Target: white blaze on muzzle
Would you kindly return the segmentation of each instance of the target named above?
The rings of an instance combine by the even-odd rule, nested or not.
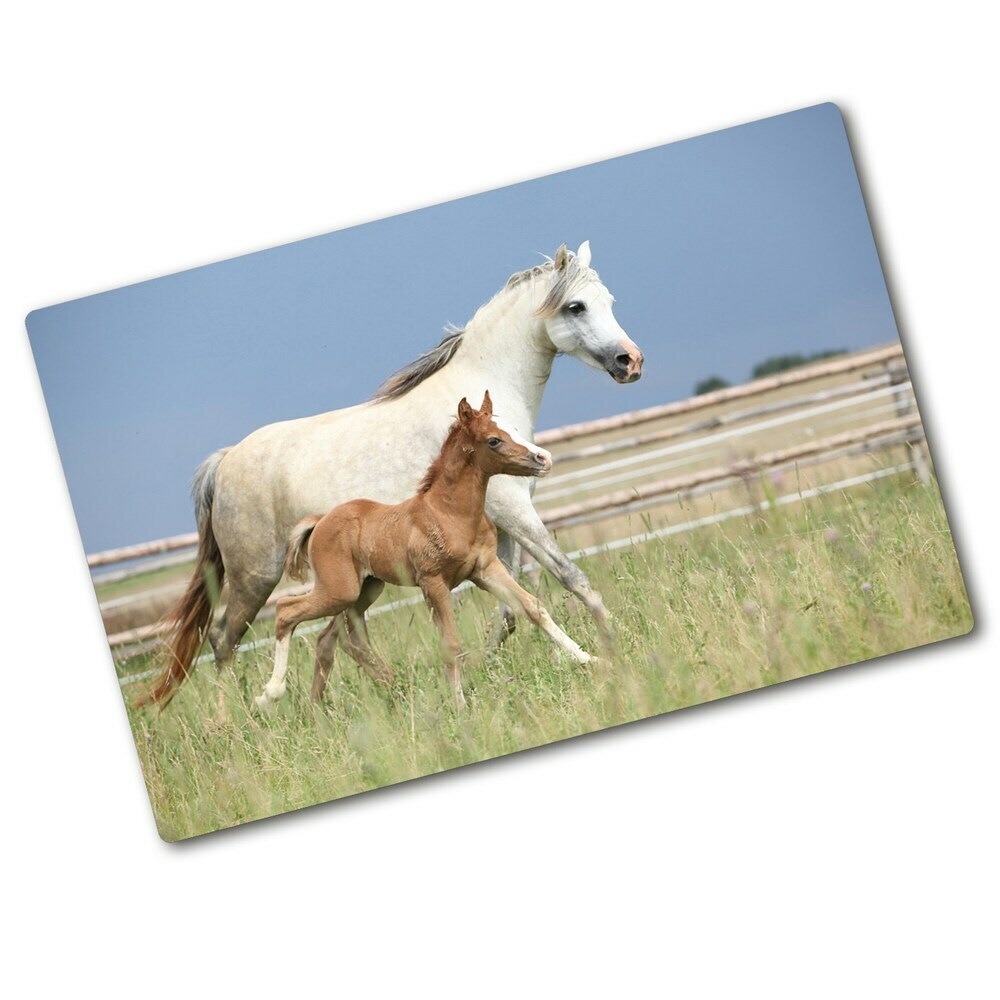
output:
[[[515,443],[527,449],[539,462],[542,469],[547,472],[552,468],[552,456],[548,451],[529,441],[512,425],[494,415],[493,419],[495,424],[510,436]]]

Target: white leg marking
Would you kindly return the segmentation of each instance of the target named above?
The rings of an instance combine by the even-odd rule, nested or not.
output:
[[[275,660],[272,676],[266,685],[263,693],[255,699],[255,704],[261,708],[268,708],[285,694],[286,690],[285,676],[287,672],[289,647],[291,637],[290,633],[276,643]]]
[[[499,559],[495,559],[491,564],[484,569],[482,577],[474,578],[476,585],[488,591],[507,605],[517,615],[526,617],[540,628],[557,645],[580,664],[590,662],[591,657],[555,623],[541,602],[515,582]]]
[[[580,664],[589,663],[592,657],[586,652],[554,622],[545,608],[538,604],[538,610],[540,614],[540,626],[549,638]]]

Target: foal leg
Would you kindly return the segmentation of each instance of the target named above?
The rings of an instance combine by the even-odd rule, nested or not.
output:
[[[391,686],[394,680],[394,672],[390,664],[374,653],[370,646],[368,633],[364,615],[368,608],[378,597],[384,589],[384,582],[370,577],[363,584],[360,597],[344,616],[346,625],[344,639],[344,646],[349,655],[361,666],[378,685],[387,688]]]
[[[441,646],[446,676],[452,688],[456,708],[462,708],[465,704],[459,664],[462,652],[452,612],[450,591],[444,581],[438,578],[422,581],[420,585],[427,603],[431,610],[433,619],[441,633]]]
[[[500,476],[491,481],[487,498],[486,511],[498,528],[508,533],[534,557],[542,567],[551,573],[584,604],[597,623],[602,644],[609,648],[613,643],[613,635],[609,614],[599,593],[592,588],[586,574],[563,553],[545,526],[532,504],[529,485],[526,480]]]
[[[596,621],[601,642],[606,648],[613,646],[614,638],[610,616],[599,593],[592,588],[586,574],[563,553],[534,510],[529,508],[515,526],[507,525],[508,529],[541,566],[556,576],[565,588],[579,598]]]
[[[335,602],[315,589],[306,595],[285,597],[278,601],[275,634],[276,640],[275,661],[272,675],[262,694],[255,698],[255,704],[261,708],[267,708],[283,696],[286,690],[285,678],[287,671],[290,640],[296,626],[302,622],[329,615],[338,615],[343,609],[343,603]]]
[[[334,662],[336,644],[339,637],[343,621],[343,616],[336,616],[320,634],[317,641],[315,666],[311,692],[311,700],[316,703],[321,703],[327,681]]]
[[[333,621],[321,634],[317,642],[316,666],[313,681],[311,696],[314,702],[320,702],[334,658],[334,649],[337,639],[341,640],[346,652],[380,685],[390,686],[394,678],[392,668],[373,653],[370,647],[364,613],[384,590],[384,582],[369,577],[363,584],[359,598],[350,609]]]
[[[540,601],[517,584],[499,560],[495,560],[472,578],[474,584],[492,594],[526,616],[555,643],[579,663],[587,663],[592,658],[580,646],[558,627]]]

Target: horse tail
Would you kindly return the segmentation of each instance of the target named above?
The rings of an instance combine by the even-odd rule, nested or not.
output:
[[[136,700],[136,708],[156,703],[163,709],[170,701],[179,685],[187,678],[194,660],[201,646],[224,580],[224,563],[212,527],[211,518],[217,467],[228,448],[213,453],[197,470],[192,486],[199,537],[197,559],[193,575],[181,600],[162,622],[167,626],[165,666],[153,684]]]
[[[293,580],[303,581],[310,566],[308,544],[315,527],[321,519],[321,515],[310,515],[299,521],[294,528],[289,539],[289,544],[283,567],[283,573]]]

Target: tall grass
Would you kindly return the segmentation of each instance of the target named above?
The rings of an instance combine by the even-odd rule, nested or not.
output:
[[[615,615],[618,643],[614,656],[581,668],[562,658],[541,634],[523,625],[500,651],[481,651],[495,605],[490,599],[472,591],[458,598],[457,620],[468,655],[464,670],[469,705],[460,713],[453,708],[441,672],[436,633],[423,606],[403,609],[372,620],[373,642],[396,667],[399,684],[395,698],[385,696],[340,652],[321,708],[307,701],[315,637],[293,640],[289,691],[273,715],[261,716],[249,708],[271,670],[269,647],[241,655],[227,692],[231,720],[221,728],[209,724],[217,693],[214,670],[203,665],[162,715],[131,711],[132,724],[160,834],[171,841],[267,816],[965,633],[973,622],[938,491],[901,477],[844,493],[832,494],[601,556],[583,564]],[[551,582],[543,579],[538,590],[559,623],[588,649],[597,649],[589,616]]]

